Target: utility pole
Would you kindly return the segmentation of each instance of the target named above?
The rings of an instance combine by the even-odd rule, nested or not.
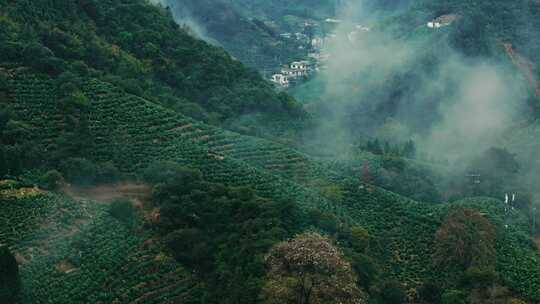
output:
[[[536,206],[534,206],[533,209],[533,220],[532,235],[534,236],[536,233]]]
[[[481,174],[479,174],[474,172],[466,175],[470,182],[470,189],[472,190],[473,194],[473,195],[477,195],[478,193],[477,189],[478,187],[481,183]]]

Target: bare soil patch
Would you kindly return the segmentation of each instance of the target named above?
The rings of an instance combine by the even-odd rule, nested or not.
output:
[[[81,198],[86,198],[101,202],[107,203],[116,199],[125,198],[132,200],[135,206],[142,206],[143,203],[149,201],[151,197],[151,187],[143,183],[131,182],[124,182],[120,183],[110,184],[90,187],[81,187],[69,185],[62,190],[68,195],[76,199]]]
[[[66,274],[70,273],[77,270],[77,268],[67,260],[63,260],[61,261],[55,265],[56,269]]]
[[[23,264],[27,264],[29,261],[20,253],[16,252],[14,255],[14,256],[16,260],[19,265]]]
[[[540,99],[540,85],[538,81],[535,76],[534,70],[535,68],[535,64],[520,54],[515,51],[512,44],[508,43],[504,43],[504,47],[507,54],[515,66],[520,70],[524,77],[531,87],[534,92],[536,97]]]

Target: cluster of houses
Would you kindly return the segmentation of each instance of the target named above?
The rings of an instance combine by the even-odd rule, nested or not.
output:
[[[371,30],[369,27],[361,25],[355,25],[354,29],[347,35],[349,41],[352,43],[359,41],[359,39],[362,34],[370,32]]]
[[[271,80],[274,83],[282,87],[288,87],[291,82],[295,82],[301,79],[309,74],[313,70],[309,61],[294,61],[281,69],[281,73],[279,73],[272,75]]]
[[[298,32],[296,33],[283,33],[279,35],[282,37],[288,39],[294,39],[300,42],[305,43],[309,43],[309,39],[308,35]]]
[[[305,34],[304,32],[286,33],[279,34],[282,38],[293,39],[301,43],[299,48],[308,50],[307,56],[309,60],[295,61],[287,65],[280,67],[279,71],[271,76],[270,81],[276,85],[285,88],[300,82],[313,73],[325,68],[327,62],[330,56],[325,50],[327,45],[338,37],[335,33],[324,34],[319,33],[310,35]],[[341,23],[342,21],[338,19],[327,18],[324,22],[328,24],[336,25]],[[318,26],[317,24],[306,22],[303,28]],[[364,27],[357,26],[356,31],[370,31]]]
[[[438,17],[433,20],[428,22],[427,25],[428,28],[439,28],[450,25],[455,21],[459,19],[460,17],[459,15],[455,14],[446,14],[448,15],[443,15]]]

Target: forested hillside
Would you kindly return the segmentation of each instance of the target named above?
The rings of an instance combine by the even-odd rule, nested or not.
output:
[[[180,28],[172,19],[169,12],[150,5],[144,0],[132,1],[2,1],[2,34],[2,56],[0,60],[10,66],[25,65],[50,75],[71,75],[98,77],[119,86],[127,92],[140,96],[179,111],[197,119],[214,124],[230,125],[244,115],[260,113],[294,120],[304,115],[293,99],[283,94],[275,94],[272,87],[254,71],[246,68],[223,51],[191,36],[188,29]],[[254,123],[245,127],[260,127]]]
[[[281,64],[304,58],[307,50],[299,49],[301,44],[293,40],[282,38],[279,27],[268,25],[270,20],[246,11],[244,6],[236,6],[230,1],[213,0],[195,1],[190,0],[186,1],[169,0],[161,3],[169,7],[179,22],[193,23],[198,27],[200,35],[216,44],[221,45],[233,56],[249,66],[262,72],[271,71]]]
[[[537,61],[539,47],[538,42],[538,31],[534,31],[538,27],[540,8],[537,1],[529,0],[523,0],[510,2],[506,1],[473,1],[456,0],[452,1],[416,1],[408,13],[400,17],[401,25],[409,25],[402,28],[405,31],[422,24],[428,19],[437,17],[446,14],[457,14],[463,17],[463,22],[458,23],[451,40],[453,44],[467,54],[476,56],[492,54],[499,50],[498,44],[508,42],[515,44],[517,48],[533,61]]]
[[[495,60],[504,60],[510,62],[518,68],[527,82],[531,93],[530,105],[537,115],[540,95],[538,93],[538,80],[540,76],[537,63],[540,59],[540,33],[536,30],[540,25],[540,6],[537,1],[530,0],[512,1],[458,1],[418,1],[414,3],[409,11],[396,17],[390,23],[398,36],[411,36],[415,29],[425,24],[427,20],[431,20],[439,16],[451,14],[456,14],[460,18],[449,31],[447,43],[465,56],[475,58],[489,58]]]

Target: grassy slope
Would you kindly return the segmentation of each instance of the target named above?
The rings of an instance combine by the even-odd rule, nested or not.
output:
[[[376,237],[373,249],[385,271],[385,275],[398,277],[411,288],[432,277],[439,277],[440,273],[430,266],[433,234],[450,206],[435,206],[416,202],[380,189],[365,190],[359,189],[357,180],[328,170],[308,156],[279,144],[218,129],[192,120],[135,96],[124,93],[113,86],[95,79],[85,81],[84,91],[91,101],[89,116],[91,134],[96,141],[89,157],[98,160],[112,160],[125,171],[139,170],[154,160],[172,160],[201,170],[208,180],[239,186],[246,185],[254,187],[260,196],[291,199],[304,208],[316,208],[336,213],[342,220],[356,223],[366,227]],[[475,199],[456,204],[475,206],[486,211],[498,226],[498,245],[500,253],[498,267],[509,286],[531,299],[540,300],[540,294],[536,287],[540,281],[539,256],[527,245],[523,220],[517,218],[517,224],[507,231],[502,228],[501,216],[502,202],[486,199]],[[43,149],[54,149],[55,137],[62,125],[59,120],[53,87],[50,79],[28,72],[17,72],[10,81],[10,95],[14,112],[18,117],[34,127],[36,139],[40,140]],[[342,198],[327,198],[320,194],[320,182],[326,185],[337,185],[342,191]]]

